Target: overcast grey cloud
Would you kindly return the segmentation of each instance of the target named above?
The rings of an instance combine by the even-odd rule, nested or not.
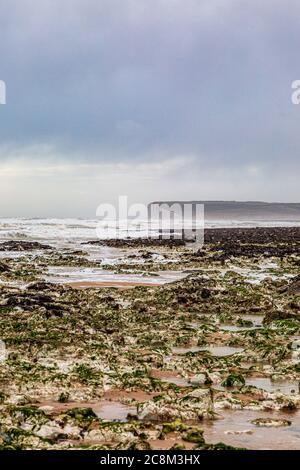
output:
[[[300,78],[299,46],[300,42],[300,3],[296,0],[287,3],[277,0],[109,0],[0,0],[0,78],[7,84],[7,104],[0,106],[0,212],[5,215],[92,215],[101,200],[114,200],[120,192],[127,194],[134,200],[144,201],[161,198],[254,199],[300,201],[298,188],[300,136],[300,107],[291,104],[291,82]]]

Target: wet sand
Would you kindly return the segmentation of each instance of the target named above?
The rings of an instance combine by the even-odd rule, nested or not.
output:
[[[129,288],[133,288],[138,286],[153,287],[157,287],[162,285],[159,283],[147,282],[125,281],[93,281],[85,282],[77,281],[79,282],[74,282],[63,284],[70,287],[77,289],[82,289],[91,288],[95,289],[109,287],[114,287],[122,289]]]
[[[220,412],[220,419],[212,422],[204,422],[200,425],[204,432],[204,436],[207,442],[215,443],[223,442],[229,445],[256,450],[300,450],[300,415],[299,411],[294,413],[250,411],[246,410],[241,411],[237,410],[224,410]],[[268,418],[289,420],[292,424],[290,426],[272,427],[263,427],[257,426],[250,421],[259,418]]]

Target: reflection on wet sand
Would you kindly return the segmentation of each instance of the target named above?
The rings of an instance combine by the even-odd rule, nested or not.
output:
[[[201,427],[204,431],[204,435],[206,442],[214,443],[223,442],[229,445],[251,449],[264,450],[270,449],[287,450],[300,450],[300,411],[294,413],[250,411],[246,410],[225,410],[220,412],[220,419],[211,422],[207,421],[201,423]],[[258,418],[279,419],[292,421],[290,426],[274,427],[260,427],[250,422]]]
[[[129,415],[136,415],[136,406],[131,406],[127,405],[117,402],[104,402],[100,404],[93,406],[93,410],[100,419],[111,421],[127,421]]]
[[[278,380],[274,381],[269,378],[257,377],[253,378],[246,379],[246,385],[253,386],[260,388],[269,392],[280,392],[286,394],[293,394],[298,393],[299,385],[297,381]]]
[[[49,275],[45,278],[50,282],[69,285],[70,287],[77,288],[86,288],[115,287],[126,288],[124,287],[147,286],[158,286],[173,282],[182,279],[186,277],[186,275],[179,271],[166,271],[151,273],[134,273],[136,272],[117,273],[111,272],[101,268],[79,268],[67,267],[51,267],[48,269]]]
[[[179,354],[194,353],[203,351],[207,351],[209,352],[214,356],[229,356],[233,354],[238,353],[243,351],[243,348],[226,346],[213,346],[207,345],[209,346],[205,346],[177,347],[173,348],[172,351],[175,354]]]

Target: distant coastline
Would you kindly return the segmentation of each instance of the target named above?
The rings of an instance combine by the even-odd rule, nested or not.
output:
[[[156,201],[152,201],[148,206],[166,204],[170,205],[177,204],[181,206],[185,204],[203,204],[205,211],[205,220],[223,220],[225,219],[240,220],[290,220],[300,221],[300,203],[281,203],[277,202],[273,203],[257,201],[247,201],[243,202],[235,201],[216,201],[194,200],[187,201],[177,200],[171,200],[167,201],[160,200]]]

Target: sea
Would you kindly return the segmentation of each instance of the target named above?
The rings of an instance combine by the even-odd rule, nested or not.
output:
[[[48,243],[58,248],[78,247],[83,243],[94,240],[116,238],[124,239],[129,238],[142,238],[150,236],[154,238],[159,236],[159,225],[152,222],[150,227],[148,220],[139,220],[138,222],[127,220],[122,220],[100,221],[96,219],[70,218],[0,218],[0,241],[17,240],[37,241],[43,243]],[[300,226],[300,220],[291,219],[283,220],[262,220],[235,220],[222,218],[221,220],[205,220],[203,225],[205,229],[212,228],[255,227],[291,227]]]

